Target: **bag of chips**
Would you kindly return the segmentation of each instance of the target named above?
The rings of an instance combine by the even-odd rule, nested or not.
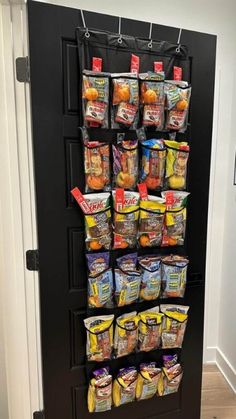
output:
[[[112,146],[113,152],[113,186],[115,187],[132,190],[136,188],[138,177],[138,140],[128,140],[124,139],[124,134],[118,134],[117,139],[117,144]]]
[[[109,145],[104,142],[98,141],[90,141],[86,128],[83,128],[82,130],[84,149],[84,160],[85,182],[85,192],[103,191],[107,191],[111,190],[110,157],[109,149]]]
[[[128,403],[133,402],[135,399],[136,388],[137,382],[138,373],[135,367],[126,367],[128,368],[124,368],[120,369],[118,373],[116,378],[113,383],[113,402],[115,407]]]
[[[169,255],[162,258],[162,298],[177,297],[184,297],[186,285],[187,277],[187,270],[189,261],[186,257],[175,255]]]
[[[169,81],[165,83],[165,92],[166,96],[167,112],[166,129],[170,130],[174,130],[182,132],[186,131],[189,108],[191,93],[191,88],[186,82],[176,81]]]
[[[161,305],[160,308],[161,312],[164,314],[162,326],[162,348],[181,348],[183,341],[186,327],[188,318],[188,314],[189,307],[180,305]]]
[[[166,150],[163,139],[149,139],[141,141],[141,163],[140,182],[145,184],[149,190],[159,190],[163,187],[164,183],[165,164],[166,158]]]
[[[186,206],[187,202],[188,192],[176,191],[163,191],[162,196],[166,202],[166,209],[164,226],[162,244],[164,246],[171,246],[182,245],[184,244],[186,225],[187,211]]]
[[[114,315],[106,315],[104,316],[95,316],[85,319],[84,322],[87,334],[86,351],[87,357],[89,361],[96,361],[98,362],[107,360],[111,358],[113,346],[113,325]]]
[[[161,377],[162,372],[160,368],[157,368],[156,364],[155,362],[151,362],[149,363],[144,363],[140,364],[140,366],[137,383],[136,390],[136,399],[139,400],[144,400],[152,398],[157,392],[158,388],[158,383]]]
[[[164,366],[162,370],[163,384],[163,396],[177,392],[183,376],[183,371],[181,366],[177,361],[177,357],[173,358],[173,355],[172,358],[171,366],[169,360],[168,363],[164,360]]]
[[[108,128],[108,114],[109,92],[109,74],[95,71],[84,70],[83,73],[82,92],[83,106],[83,110],[84,126],[89,127],[94,126],[98,126],[102,128]]]
[[[139,214],[139,193],[135,192],[127,191],[122,190],[124,189],[117,189],[112,192],[113,196],[114,218],[113,226],[114,230],[114,249],[123,248],[132,248],[136,247],[137,241],[138,226]]]
[[[165,212],[166,208],[164,199],[154,196],[148,195],[146,200],[141,199],[140,204],[139,230],[138,237],[139,235],[139,245],[142,247],[149,247],[160,246],[162,242],[162,237],[164,222]]]
[[[112,74],[112,83],[113,89],[112,104],[111,117],[112,119],[111,128],[118,128],[134,129],[137,127],[138,119],[139,95],[139,85],[136,73],[121,73],[119,74]]]
[[[127,355],[135,351],[138,341],[138,327],[139,317],[136,311],[130,313],[121,315],[116,319],[116,323],[114,341],[114,348],[115,354],[117,358]]]
[[[97,412],[102,412],[106,411],[111,410],[112,400],[112,377],[109,373],[109,368],[105,367],[94,371],[93,374],[94,377],[90,380],[89,385],[87,399],[88,406],[88,410],[90,413]]]
[[[187,165],[189,154],[189,146],[187,142],[181,142],[166,140],[165,143],[167,151],[166,162],[165,182],[167,188],[174,189],[182,190],[186,188]]]
[[[141,85],[141,97],[140,101],[142,106],[142,126],[153,126],[159,130],[163,129],[164,121],[164,106],[165,102],[164,87],[164,80],[165,76],[163,72],[150,72],[139,74],[140,81]]]
[[[137,261],[137,253],[132,253],[134,254],[129,254],[124,256],[117,259],[118,268],[115,269],[115,294],[118,307],[128,305],[137,301],[139,297],[141,277],[140,272],[136,269]]]
[[[106,307],[112,307],[113,289],[113,275],[112,270],[109,266],[109,260],[110,256],[108,251],[103,253],[86,254],[88,269],[88,303],[89,307],[93,308]]]
[[[161,288],[161,260],[159,256],[153,255],[148,256],[143,256],[139,257],[139,265],[141,272],[140,300],[146,300],[148,301],[157,299],[159,297]]]
[[[149,309],[145,311],[139,313],[139,319],[140,317],[139,326],[138,347],[140,351],[148,352],[155,349],[159,348],[161,344],[162,322],[163,314],[159,312],[159,307],[158,306]]]

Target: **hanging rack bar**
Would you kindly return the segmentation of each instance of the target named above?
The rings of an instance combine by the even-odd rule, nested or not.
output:
[[[149,40],[150,40],[148,44],[148,48],[150,48],[151,50],[152,46],[152,28],[153,24],[151,23],[150,22],[149,35]]]
[[[182,28],[181,29],[180,27],[178,36],[177,45],[176,52],[179,53],[180,51],[181,46],[181,42]]]
[[[123,18],[119,17],[118,20],[118,35],[119,33],[118,43],[120,43],[121,44],[123,40],[122,41],[121,28],[121,19]]]
[[[83,25],[83,26],[86,30],[85,35],[88,39],[90,36],[90,32],[89,34],[88,27],[86,25],[84,15],[82,8],[80,11],[81,13],[81,17]]]

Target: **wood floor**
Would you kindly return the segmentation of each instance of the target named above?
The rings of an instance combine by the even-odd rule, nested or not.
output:
[[[215,365],[208,365],[204,366],[203,379],[202,402],[202,408],[201,419],[236,419],[236,396],[224,378]]]

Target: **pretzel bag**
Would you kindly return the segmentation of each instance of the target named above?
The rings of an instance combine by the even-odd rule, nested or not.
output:
[[[155,73],[156,72],[140,73],[139,75],[141,87],[141,97],[142,121],[142,126],[153,126],[159,130],[163,129],[164,121],[164,105],[165,101],[164,88],[164,78],[165,76],[163,72]]]
[[[138,339],[138,326],[139,318],[136,311],[130,313],[119,316],[116,320],[115,334],[114,341],[114,348],[115,354],[117,358],[127,355],[135,351],[137,345]]]
[[[165,164],[166,158],[166,149],[163,140],[159,139],[149,139],[141,141],[141,163],[140,182],[146,184],[149,190],[159,190],[163,187],[164,183]]]
[[[113,196],[114,208],[114,221],[113,225],[114,229],[114,249],[125,248],[132,248],[136,247],[137,241],[138,226],[139,214],[139,193],[135,192],[127,191],[121,189],[117,189],[112,192]]]
[[[188,318],[188,313],[189,307],[180,305],[161,305],[160,308],[162,313],[164,314],[162,328],[162,348],[181,348],[182,346],[184,336]]]
[[[108,252],[102,253],[86,254],[88,269],[88,304],[90,308],[108,307],[112,307],[113,289],[113,277],[112,270],[109,266],[109,260],[110,256]]]
[[[104,316],[96,316],[85,319],[84,322],[87,334],[86,353],[89,361],[95,361],[100,362],[111,358],[112,351],[113,345],[113,325],[114,315],[108,315]]]
[[[165,179],[166,187],[171,189],[175,189],[182,190],[186,188],[187,164],[189,155],[189,146],[187,142],[181,142],[166,140],[165,143],[167,151],[166,162],[166,168]]]
[[[138,179],[138,140],[128,140],[124,139],[124,134],[118,134],[117,142],[118,143],[112,146],[113,154],[113,186],[125,189],[134,190],[136,187]]]
[[[178,81],[180,82],[167,82],[165,85],[166,100],[167,108],[167,112],[166,129],[170,130],[174,130],[182,132],[186,131],[188,116],[189,108],[191,93],[191,87],[184,82]]]
[[[161,260],[159,256],[153,255],[145,256],[139,257],[139,265],[141,272],[140,299],[149,301],[157,299],[159,297],[161,288]]]
[[[107,366],[106,368],[102,368],[93,372],[94,377],[90,380],[89,385],[87,398],[88,410],[90,413],[97,412],[102,412],[106,411],[111,410],[112,400],[112,377],[109,373],[109,369]]]
[[[136,399],[139,400],[144,400],[152,398],[157,392],[158,388],[158,383],[161,377],[161,373],[162,373],[161,369],[157,367],[155,362],[151,362],[149,363],[144,363],[140,364],[140,366],[137,383],[136,390]]]
[[[162,321],[163,315],[162,313],[159,313],[159,307],[158,306],[149,309],[145,311],[139,313],[140,322],[139,323],[139,337],[138,346],[139,350],[147,352],[159,348],[161,344]]]
[[[84,126],[89,127],[94,126],[98,126],[102,128],[108,128],[108,114],[109,92],[109,75],[106,73],[84,70],[83,73],[82,90],[83,110]]]
[[[184,297],[186,285],[187,277],[187,271],[189,260],[185,257],[180,256],[176,255],[169,255],[162,258],[162,298],[177,297]]]
[[[124,368],[120,369],[115,380],[114,379],[113,388],[113,402],[115,407],[128,403],[133,402],[135,399],[136,388],[137,382],[138,373],[135,367],[127,367],[129,368]]]
[[[162,242],[162,236],[165,213],[166,208],[164,199],[154,196],[148,195],[148,200],[140,200],[140,206],[139,229],[139,245],[142,247],[149,247],[160,246]]]
[[[139,85],[136,73],[122,73],[118,74],[112,74],[112,85],[113,89],[112,102],[111,116],[112,122],[112,128],[117,128],[136,129],[138,121],[139,95]]]
[[[129,254],[124,256],[117,259],[118,268],[115,269],[115,285],[116,287],[115,292],[117,304],[118,307],[128,305],[137,301],[139,297],[141,277],[140,272],[136,269],[137,261],[137,253],[132,253],[134,254]]]

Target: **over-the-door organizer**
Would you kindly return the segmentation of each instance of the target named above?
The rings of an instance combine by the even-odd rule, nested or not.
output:
[[[185,252],[184,242],[187,219],[187,203],[190,198],[187,171],[188,160],[191,147],[189,120],[191,90],[190,79],[190,65],[186,47],[173,45],[167,42],[152,41],[80,28],[77,30],[80,72],[81,123],[80,136],[83,146],[84,170],[84,190],[74,188],[71,192],[84,213],[86,256],[88,270],[87,287],[87,318],[83,321],[86,332],[86,350],[89,386],[88,395],[88,411],[101,412],[124,404],[155,397],[162,397],[178,391],[182,378],[181,351],[188,319],[191,314],[191,307],[184,305],[184,298],[189,260]]]

